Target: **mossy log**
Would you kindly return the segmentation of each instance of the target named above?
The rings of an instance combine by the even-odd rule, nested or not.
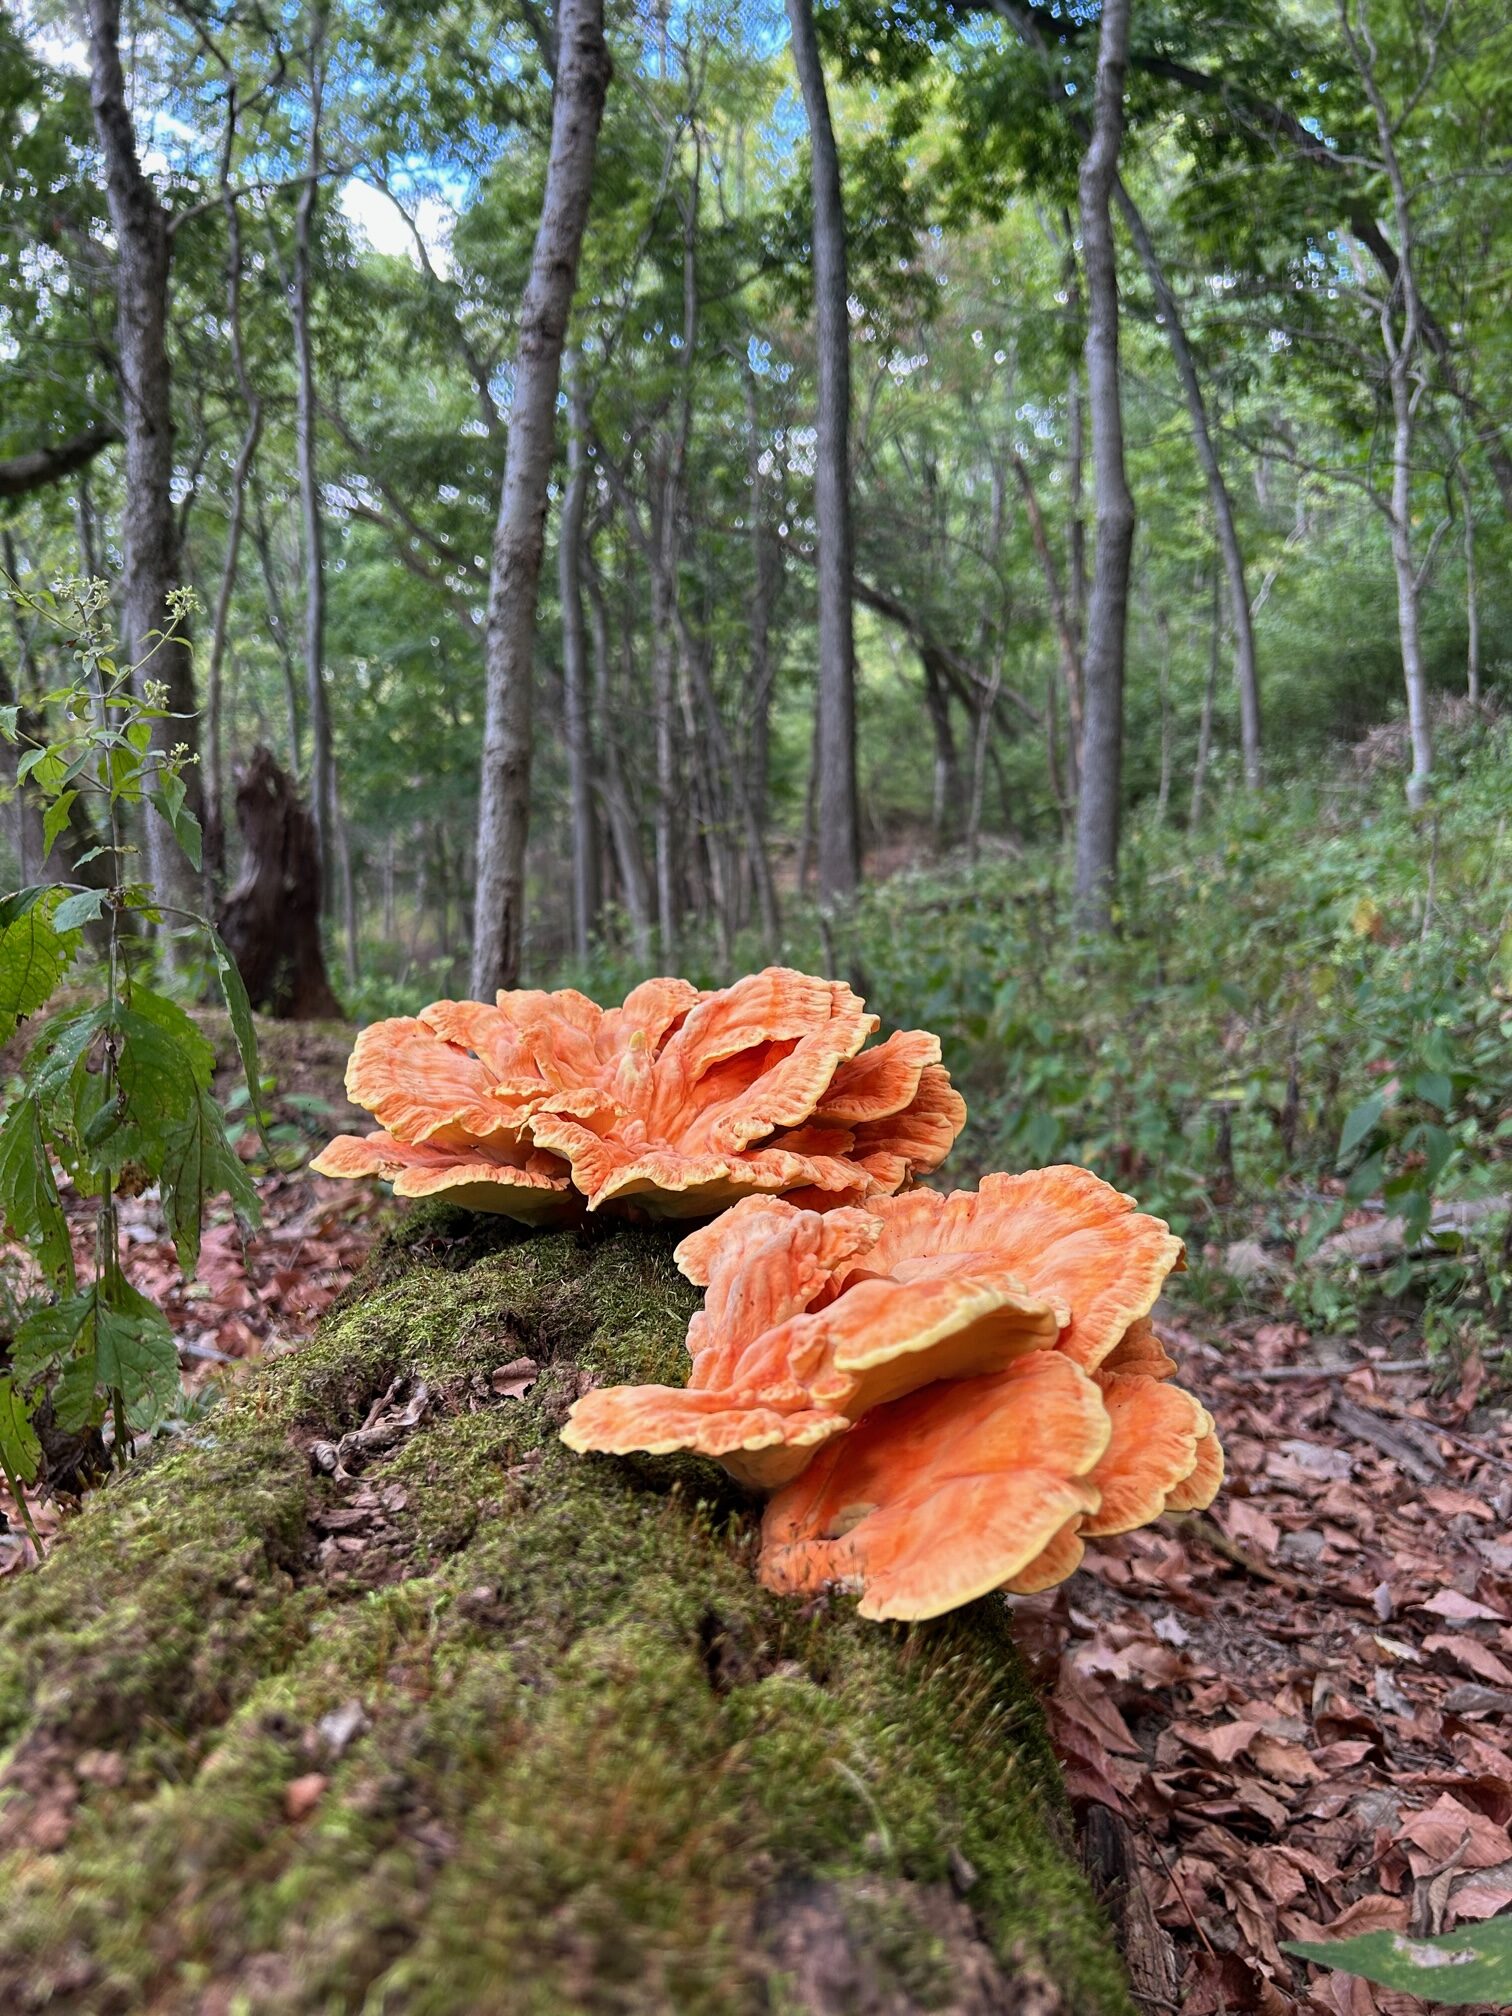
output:
[[[671,1266],[672,1234],[613,1226],[531,1237],[454,1213],[422,1211],[386,1243],[311,1344],[261,1370],[226,1404],[96,1495],[39,1570],[0,1586],[0,2009],[31,2012],[380,2012],[733,2016],[908,2016],[926,2010],[1129,2016],[1122,1966],[1073,1854],[1055,1764],[999,1602],[912,1630],[861,1623],[843,1598],[807,1606],[766,1596],[753,1580],[753,1509],[719,1472],[696,1462],[578,1459],[556,1439],[566,1408],[588,1380],[676,1378],[694,1294]]]

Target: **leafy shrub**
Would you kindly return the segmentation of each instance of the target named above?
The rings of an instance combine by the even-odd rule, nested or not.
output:
[[[72,821],[87,839],[74,864],[105,863],[99,887],[77,880],[17,889],[0,900],[0,1044],[55,1000],[74,967],[87,931],[97,934],[101,957],[37,1032],[0,1121],[0,1211],[35,1266],[12,1297],[13,1334],[0,1385],[0,1466],[12,1488],[35,1477],[43,1461],[42,1431],[78,1437],[112,1419],[117,1459],[124,1459],[132,1437],[175,1410],[181,1398],[176,1347],[165,1317],[127,1279],[120,1260],[118,1201],[156,1184],[182,1267],[194,1268],[206,1198],[224,1191],[244,1221],[256,1222],[257,1198],[211,1094],[213,1048],[181,1006],[149,985],[152,928],[200,936],[225,996],[250,1088],[258,1084],[255,1034],[248,999],[233,961],[208,920],[188,913],[165,914],[150,886],[138,879],[131,830],[160,817],[197,867],[200,829],[185,804],[184,753],[154,746],[154,724],[169,718],[163,688],[112,656],[105,583],[69,580],[50,593],[8,588],[20,608],[52,629],[74,675],[31,703],[0,708],[0,733],[19,749],[15,778],[41,799],[47,853]],[[93,1205],[93,1263],[80,1278],[56,1169]]]

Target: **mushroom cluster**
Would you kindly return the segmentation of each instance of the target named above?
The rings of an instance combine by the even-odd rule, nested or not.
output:
[[[330,1177],[384,1177],[404,1197],[444,1195],[452,1202],[541,1224],[615,1204],[666,1217],[705,1217],[748,1195],[783,1192],[824,1209],[891,1193],[941,1163],[964,1124],[966,1110],[941,1063],[937,1037],[904,1030],[867,1049],[880,1021],[847,985],[774,966],[712,993],[675,978],[651,979],[607,1011],[576,990],[502,992],[495,1003],[444,1001],[363,1030],[347,1069],[347,1095],[380,1122],[374,1135],[338,1137],[311,1166]]]
[[[1088,1538],[1125,1532],[1170,1511],[1208,1505],[1222,1480],[1222,1454],[1209,1413],[1181,1388],[1148,1315],[1183,1249],[1166,1225],[1081,1167],[1059,1166],[1016,1176],[987,1176],[977,1192],[882,1194],[824,1213],[769,1196],[747,1198],[680,1242],[677,1264],[707,1295],[690,1326],[688,1386],[600,1388],[576,1402],[562,1437],[576,1451],[702,1452],[769,1497],[763,1518],[759,1576],[769,1589],[800,1594],[835,1585],[859,1593],[864,1617],[928,1619],[992,1590],[1039,1591],[1075,1571]]]

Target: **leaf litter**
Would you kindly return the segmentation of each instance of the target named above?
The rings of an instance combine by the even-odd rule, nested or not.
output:
[[[1378,1931],[1426,1938],[1512,1909],[1512,1474],[1503,1415],[1489,1427],[1472,1379],[1448,1399],[1432,1399],[1427,1376],[1332,1364],[1311,1369],[1314,1347],[1296,1324],[1233,1324],[1221,1342],[1178,1329],[1172,1341],[1205,1368],[1203,1390],[1229,1453],[1229,1480],[1213,1511],[1106,1542],[1073,1582],[1044,1597],[1014,1599],[1019,1637],[1044,1681],[1051,1726],[1092,1867],[1120,1929],[1141,2006],[1182,2016],[1410,2016],[1433,2005],[1287,1957],[1281,1943]],[[297,1347],[361,1265],[380,1228],[372,1202],[320,1177],[272,1172],[256,1180],[264,1225],[246,1238],[229,1211],[211,1216],[195,1281],[183,1281],[158,1201],[142,1196],[121,1205],[128,1278],[169,1316],[191,1405],[247,1362]],[[365,1546],[401,1508],[363,1483],[321,1519],[322,1571]],[[386,1393],[372,1420],[331,1450],[333,1473],[360,1467],[364,1429],[376,1442],[403,1432],[425,1394]],[[507,1401],[527,1391],[539,1368],[518,1359],[496,1369],[487,1398]],[[291,1819],[314,1810],[326,1781],[315,1768],[286,1788]],[[33,1558],[15,1519],[0,1527],[0,1576]],[[311,1764],[339,1754],[348,1729],[334,1717]],[[56,1504],[32,1505],[44,1547],[63,1516]]]
[[[1019,1632],[1043,1679],[1053,1731],[1096,1877],[1120,1928],[1143,2006],[1187,2016],[1407,2016],[1435,2005],[1288,1957],[1281,1943],[1384,1931],[1423,1939],[1512,1910],[1512,1486],[1505,1413],[1482,1405],[1473,1370],[1458,1392],[1435,1399],[1427,1371],[1383,1374],[1369,1364],[1317,1367],[1314,1344],[1294,1323],[1234,1324],[1218,1341],[1177,1327],[1173,1341],[1183,1360],[1203,1363],[1202,1389],[1229,1454],[1229,1480],[1212,1511],[1110,1542],[1063,1591],[1015,1602]],[[1122,1882],[1107,1884],[1109,1832],[1119,1842]]]

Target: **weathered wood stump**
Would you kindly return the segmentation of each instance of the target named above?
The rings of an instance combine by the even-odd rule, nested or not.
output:
[[[96,1495],[41,1569],[0,1587],[0,2009],[33,2012],[371,2012],[740,2016],[910,2016],[917,2011],[1094,2016],[1131,2009],[1119,1961],[1072,1853],[1055,1764],[998,1602],[913,1630],[863,1624],[843,1599],[807,1607],[765,1596],[752,1578],[752,1508],[718,1471],[698,1462],[574,1458],[555,1431],[585,1381],[676,1377],[693,1293],[670,1264],[675,1234],[608,1226],[530,1237],[507,1225],[429,1209],[385,1244],[310,1345],[259,1370],[227,1404]]]
[[[319,846],[314,821],[299,798],[295,785],[267,748],[258,745],[237,777],[236,815],[243,842],[243,859],[237,880],[224,905],[217,925],[239,968],[253,1005],[271,1016],[287,1020],[338,1019],[342,1012],[327,975],[321,936],[322,878]]]

